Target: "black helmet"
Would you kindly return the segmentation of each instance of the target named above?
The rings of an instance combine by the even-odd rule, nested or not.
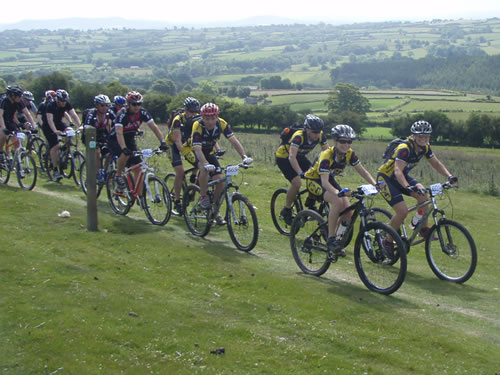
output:
[[[6,87],[6,91],[9,96],[22,96],[23,92],[23,89],[20,87],[16,85],[11,85],[13,86],[8,86]]]
[[[411,127],[411,133],[414,134],[421,134],[430,135],[432,132],[432,127],[430,123],[428,122],[423,120],[419,120],[419,121],[414,122]]]
[[[184,108],[189,111],[192,112],[199,112],[200,110],[200,102],[196,99],[192,97],[187,97],[184,101]]]
[[[108,96],[103,94],[100,94],[94,97],[94,104],[102,104],[109,105],[111,104],[110,100]]]
[[[67,91],[63,89],[58,89],[56,92],[56,99],[60,101],[68,101],[69,99],[69,95]]]
[[[343,124],[342,124],[334,126],[331,130],[331,134],[332,134],[334,140],[336,140],[340,138],[347,138],[352,140],[356,138],[356,135],[354,131],[351,126]]]
[[[324,123],[322,119],[314,115],[310,114],[308,114],[305,119],[304,123],[304,127],[306,128],[310,128],[312,132],[318,133],[323,130],[324,126]]]
[[[22,95],[22,97],[30,101],[34,101],[34,97],[32,93],[33,92],[28,91],[24,91]]]

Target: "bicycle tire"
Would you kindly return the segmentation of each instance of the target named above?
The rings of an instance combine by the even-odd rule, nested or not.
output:
[[[392,294],[400,288],[404,281],[407,271],[407,258],[405,248],[402,239],[393,228],[386,224],[379,222],[371,222],[361,229],[356,239],[354,249],[354,258],[356,269],[361,280],[366,287],[372,291],[386,295]],[[383,238],[391,236],[395,244],[393,254],[389,254],[383,247]],[[397,253],[397,261],[393,261],[396,257]]]
[[[0,166],[0,183],[5,184],[7,184],[10,178],[11,169],[7,166],[7,163],[9,163],[9,161],[6,154],[4,154],[4,161]]]
[[[87,195],[87,175],[86,160],[85,160],[81,163],[80,168],[79,175],[80,187],[81,187],[84,194]],[[102,182],[104,183],[96,183],[96,198],[100,198],[99,197],[106,183],[106,181]]]
[[[20,162],[16,160],[16,171],[18,182],[20,186],[23,190],[31,190],[35,187],[37,180],[37,167],[34,159],[30,152],[24,151],[20,155]]]
[[[43,144],[41,147],[40,154],[42,158],[43,162],[42,161],[43,166],[42,170],[46,173],[49,180],[53,180],[53,171],[52,164],[50,156],[50,150],[49,150],[47,145]]]
[[[207,235],[209,232],[211,227],[210,210],[204,210],[199,207],[200,189],[198,185],[188,185],[183,198],[183,204],[184,218],[189,231],[194,235],[202,237]]]
[[[227,224],[227,228],[231,239],[238,249],[247,252],[251,251],[255,246],[258,240],[258,230],[259,232],[257,216],[253,205],[249,202],[248,198],[238,193],[234,193],[231,197],[233,211],[232,213],[228,204],[226,208],[226,215],[225,219]]]
[[[42,138],[38,136],[33,136],[29,151],[36,156],[34,156],[35,162],[39,163],[38,164],[38,166],[43,172],[43,156],[40,152],[42,146],[46,146],[45,142]]]
[[[68,179],[73,176],[74,168],[74,164],[72,155],[68,149],[63,149],[62,150],[60,145],[59,154],[59,164],[58,168],[61,174],[64,178],[68,178]]]
[[[172,204],[171,207],[171,211],[172,215],[176,216],[180,216],[183,214],[181,213],[176,211],[174,206],[175,198],[174,183],[175,175],[174,173],[170,173],[165,176],[164,181],[169,191]],[[184,178],[181,186],[180,199],[181,204],[182,204],[182,200],[186,189],[186,183]]]
[[[106,183],[106,188],[109,202],[112,209],[116,214],[122,215],[126,215],[130,210],[134,202],[134,201],[129,198],[128,192],[119,192],[116,185],[115,180],[115,171],[112,171],[109,176]]]
[[[283,217],[281,217],[280,213],[284,206],[286,201],[286,197],[288,190],[284,188],[280,188],[274,192],[271,199],[270,206],[272,220],[275,226],[279,233],[288,236],[290,235],[290,229],[291,225],[286,224]],[[297,205],[296,200],[292,206],[292,220],[297,214]]]
[[[331,263],[326,241],[327,237],[327,227],[324,219],[318,212],[307,209],[299,212],[293,221],[291,226],[290,241],[291,252],[296,263],[303,272],[310,275],[320,276],[327,271]]]
[[[425,247],[427,261],[434,274],[440,279],[457,283],[465,283],[473,274],[477,264],[477,249],[474,241],[468,230],[461,224],[452,220],[446,219],[442,219],[432,227],[426,240]]]
[[[72,175],[76,185],[80,187],[80,172],[82,164],[86,159],[84,155],[81,151],[75,150],[72,154]]]
[[[171,215],[171,206],[172,206],[169,189],[163,180],[156,176],[149,176],[144,180],[144,184],[142,194],[142,207],[144,210],[149,221],[154,225],[164,226],[169,220]]]

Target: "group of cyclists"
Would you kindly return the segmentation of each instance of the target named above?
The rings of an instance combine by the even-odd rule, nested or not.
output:
[[[33,94],[17,86],[8,86],[0,102],[0,164],[4,159],[4,148],[7,135],[16,131],[18,126],[26,123],[35,128],[34,113],[46,137],[53,166],[58,166],[58,136],[70,126],[63,118],[79,126],[92,126],[96,128],[97,151],[108,157],[117,156],[116,183],[119,189],[126,189],[126,181],[122,173],[125,167],[140,163],[140,158],[132,155],[137,149],[135,138],[142,123],[146,123],[160,142],[159,148],[164,151],[170,150],[171,164],[175,172],[174,189],[174,207],[177,212],[182,213],[181,194],[184,175],[183,159],[190,163],[198,174],[196,180],[200,187],[200,207],[209,208],[212,202],[207,190],[209,178],[217,179],[222,177],[222,171],[217,158],[218,141],[222,135],[227,138],[246,165],[254,162],[246,153],[227,122],[219,116],[219,107],[213,103],[206,103],[202,106],[198,100],[187,96],[182,110],[175,116],[165,138],[155,121],[143,107],[143,96],[138,91],[131,91],[125,96],[115,96],[112,103],[107,95],[101,94],[94,97],[94,108],[85,110],[82,123],[70,102],[68,92],[62,89],[46,91],[44,99],[36,109]],[[292,220],[292,205],[305,178],[309,196],[305,204],[311,208],[317,200],[323,200],[329,203],[327,247],[329,251],[341,256],[346,256],[336,235],[340,223],[349,221],[350,210],[340,218],[339,213],[349,206],[348,194],[336,179],[349,164],[370,184],[376,186],[394,211],[390,224],[397,231],[409,212],[403,196],[411,196],[420,203],[427,199],[424,187],[409,173],[424,156],[433,168],[452,183],[456,183],[457,179],[432,152],[429,142],[433,125],[421,119],[410,126],[410,135],[393,150],[391,157],[380,166],[375,179],[362,164],[351,146],[357,135],[350,125],[340,124],[330,128],[334,146],[329,146],[323,119],[308,113],[301,128],[295,131],[287,141],[282,142],[276,151],[276,164],[290,184],[280,215],[289,226]],[[322,150],[313,163],[306,156],[319,144]],[[222,190],[222,183],[217,185],[212,200],[216,201]],[[429,228],[424,225],[420,236],[427,237]],[[63,177],[56,169],[53,177],[58,181]],[[386,247],[393,247],[392,241],[388,237]],[[218,213],[217,221],[223,224],[223,219]]]
[[[431,166],[451,183],[455,183],[459,180],[450,173],[441,161],[434,155],[429,144],[432,126],[429,122],[422,120],[414,122],[410,128],[410,135],[395,148],[389,159],[378,168],[376,180],[365,168],[352,148],[352,144],[356,137],[355,131],[350,125],[340,124],[331,128],[331,135],[333,139],[333,146],[328,146],[324,123],[319,117],[310,114],[305,117],[302,129],[296,130],[287,142],[282,142],[276,152],[276,163],[286,179],[290,182],[285,205],[279,214],[288,225],[292,224],[292,206],[304,178],[309,195],[305,203],[306,207],[313,207],[316,201],[323,200],[331,204],[328,216],[328,235],[327,242],[328,250],[337,255],[346,256],[345,250],[341,246],[340,239],[336,236],[339,225],[349,221],[353,211],[348,210],[340,219],[338,214],[349,206],[348,191],[342,188],[336,178],[350,164],[369,183],[376,187],[395,212],[389,224],[397,231],[408,214],[408,208],[403,197],[410,196],[416,199],[419,204],[427,199],[425,187],[409,173],[424,156]],[[307,154],[319,144],[322,150],[313,163],[307,158]],[[390,250],[394,249],[393,238],[387,237],[383,246]],[[426,222],[419,233],[424,239],[429,235],[429,228]]]

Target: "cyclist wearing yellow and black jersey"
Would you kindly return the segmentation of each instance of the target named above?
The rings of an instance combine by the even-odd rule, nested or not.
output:
[[[348,125],[341,124],[332,128],[331,132],[334,142],[334,146],[331,146],[320,154],[312,167],[306,172],[305,176],[307,179],[306,185],[309,193],[320,199],[322,199],[330,204],[330,209],[328,219],[328,237],[327,244],[329,250],[334,252],[339,255],[345,256],[345,252],[340,246],[340,241],[335,236],[339,222],[351,221],[352,211],[349,211],[339,218],[339,213],[350,205],[347,196],[339,197],[338,194],[342,189],[335,177],[341,174],[348,165],[352,166],[368,183],[376,185],[376,181],[361,163],[351,146],[356,135],[353,129]]]
[[[0,163],[3,163],[4,159],[4,149],[8,134],[13,133],[17,130],[19,120],[17,118],[16,113],[23,113],[29,121],[33,128],[35,125],[31,115],[22,100],[23,89],[21,87],[12,85],[14,86],[7,86],[5,95],[0,100]]]
[[[385,162],[378,170],[377,180],[385,182],[382,186],[382,195],[395,211],[395,215],[391,218],[390,225],[397,231],[409,212],[403,197],[403,195],[411,196],[416,199],[418,203],[424,202],[427,198],[424,186],[409,174],[411,170],[421,159],[425,157],[429,163],[437,172],[446,177],[452,183],[457,182],[457,178],[451,175],[445,166],[434,154],[431,149],[429,142],[432,131],[432,127],[430,123],[421,120],[413,123],[410,130],[412,134],[402,143],[397,146],[390,159]],[[429,233],[429,229],[425,224],[420,233],[424,238]],[[425,211],[427,207],[421,208]]]
[[[166,142],[170,147],[172,166],[175,172],[174,185],[174,192],[175,196],[174,207],[177,212],[182,213],[182,205],[180,201],[181,189],[184,176],[184,169],[182,162],[181,153],[183,149],[183,144],[187,143],[185,147],[188,149],[189,147],[194,122],[200,119],[199,113],[200,111],[200,102],[196,99],[192,97],[187,97],[184,101],[184,110],[174,117],[171,127],[166,139]]]
[[[285,205],[280,213],[286,223],[290,226],[292,219],[292,212],[291,207],[301,186],[301,179],[306,171],[311,167],[312,163],[307,157],[308,153],[313,150],[316,145],[320,144],[323,151],[328,148],[327,137],[323,132],[324,124],[322,119],[309,113],[304,120],[304,130],[297,130],[286,144],[281,144],[276,151],[276,163],[287,180],[291,182],[287,193]]]
[[[199,182],[200,186],[200,206],[204,209],[208,209],[212,203],[207,195],[207,191],[209,172],[213,179],[222,178],[221,169],[215,153],[216,143],[223,134],[242,158],[243,163],[250,164],[254,161],[252,158],[246,156],[244,149],[225,120],[219,117],[219,107],[213,103],[206,103],[201,108],[201,120],[194,122],[192,131],[191,142],[196,160],[195,166],[200,170]],[[213,199],[216,201],[221,193],[223,188],[223,182],[216,185]]]

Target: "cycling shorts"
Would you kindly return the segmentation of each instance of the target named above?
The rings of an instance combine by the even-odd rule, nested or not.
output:
[[[171,163],[172,167],[176,167],[177,166],[182,165],[182,160],[181,155],[175,143],[169,147],[169,154],[168,154],[171,160]]]
[[[108,146],[111,151],[112,155],[119,157],[123,153],[121,148],[117,141],[116,137],[109,137],[108,142]],[[132,151],[137,151],[137,147],[135,137],[125,137],[125,143],[127,148]],[[130,156],[127,161],[127,167],[141,163],[142,159],[138,156]]]
[[[403,186],[401,186],[394,176],[390,177],[382,173],[377,173],[377,183],[384,182],[380,187],[380,192],[383,198],[388,202],[391,207],[395,205],[400,202],[404,201],[403,195],[411,196]],[[415,178],[409,175],[405,175],[405,177],[411,187],[415,185],[419,182]]]
[[[58,145],[59,141],[58,135],[52,131],[49,125],[44,123],[42,126],[42,130],[47,141],[50,149],[57,145]],[[56,125],[56,129],[60,131],[64,131],[70,126],[62,122],[59,123],[55,124]]]
[[[298,176],[297,172],[293,168],[288,158],[276,158],[276,163],[283,174],[287,180],[291,182],[294,178]],[[304,172],[310,168],[312,164],[309,160],[305,155],[301,155],[297,155],[297,160],[300,167]]]
[[[306,187],[308,191],[318,199],[321,198],[322,200],[324,195],[325,191],[325,190],[321,183],[321,179],[307,179],[306,182]],[[340,191],[342,188],[334,178],[330,176],[329,179],[330,184]]]

